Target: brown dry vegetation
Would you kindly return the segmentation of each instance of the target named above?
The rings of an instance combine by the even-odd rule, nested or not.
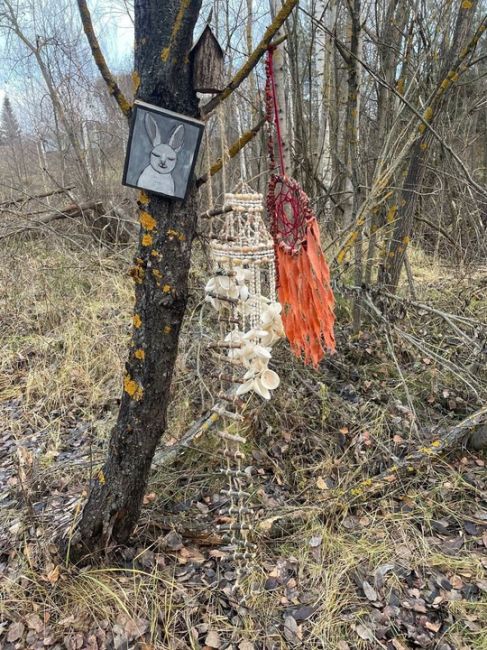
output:
[[[404,378],[400,378],[378,322],[369,321],[360,336],[350,335],[351,308],[347,296],[338,295],[338,354],[313,372],[292,359],[285,344],[276,349],[275,364],[284,381],[269,404],[253,399],[247,408],[247,453],[254,470],[252,501],[256,509],[258,549],[243,604],[234,601],[229,590],[234,568],[226,560],[214,528],[221,484],[219,442],[211,433],[199,437],[171,466],[154,466],[143,515],[130,548],[111,549],[100,563],[80,570],[64,562],[52,541],[61,533],[68,539],[87,493],[88,482],[97,472],[116,413],[130,324],[132,286],[127,273],[131,251],[101,252],[68,240],[23,237],[3,245],[1,268],[1,327],[4,344],[0,367],[1,432],[0,491],[0,648],[289,648],[391,648],[486,649],[487,645],[485,458],[461,448],[429,464],[425,469],[354,505],[351,496],[361,481],[371,479],[402,456],[481,405],[487,392],[485,365],[435,314],[406,310],[393,321],[409,334],[421,336],[424,352],[414,348],[397,334],[393,335],[394,352]],[[211,403],[213,369],[203,346],[213,327],[207,310],[201,308],[205,255],[198,246],[192,277],[192,301],[180,350],[169,433],[164,443],[172,444]],[[413,262],[418,300],[478,322],[468,333],[483,342],[487,312],[485,270],[468,277],[438,265],[416,250]],[[414,419],[408,398],[416,411],[418,431],[411,425]]]

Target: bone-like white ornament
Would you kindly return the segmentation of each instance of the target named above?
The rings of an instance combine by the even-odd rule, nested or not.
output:
[[[242,395],[252,391],[256,393],[268,401],[272,395],[270,391],[276,389],[280,383],[280,378],[276,372],[267,368],[262,369],[260,372],[256,372],[256,369],[250,368],[244,376],[245,382],[239,386],[236,392],[237,395]]]

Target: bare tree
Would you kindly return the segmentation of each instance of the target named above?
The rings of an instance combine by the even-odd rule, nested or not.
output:
[[[123,384],[124,388],[117,422],[112,432],[106,461],[91,492],[71,546],[74,555],[95,551],[112,541],[126,542],[137,522],[152,460],[158,443],[166,428],[166,415],[170,397],[170,388],[178,347],[179,336],[188,298],[188,276],[197,217],[197,186],[193,178],[186,202],[168,200],[146,192],[139,193],[139,220],[141,225],[138,248],[132,273],[135,283],[135,302],[131,345]],[[136,48],[135,53],[135,76],[137,80],[137,96],[145,101],[191,116],[199,115],[198,100],[194,89],[189,54],[192,44],[193,32],[201,7],[201,0],[161,3],[151,0],[135,0],[134,11]],[[242,83],[265,52],[269,43],[295,5],[297,0],[287,0],[255,50],[223,91],[210,101],[214,109]],[[125,97],[107,68],[95,35],[85,0],[78,0],[85,31],[109,90],[125,113],[127,107]]]

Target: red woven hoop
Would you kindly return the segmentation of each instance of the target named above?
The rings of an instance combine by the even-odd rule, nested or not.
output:
[[[290,254],[298,254],[305,243],[308,225],[313,221],[314,215],[310,207],[308,198],[297,181],[284,175],[272,175],[269,185],[267,199],[268,214],[272,217],[272,234],[277,245]]]

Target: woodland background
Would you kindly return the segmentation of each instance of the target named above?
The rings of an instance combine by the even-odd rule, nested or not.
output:
[[[463,53],[487,13],[485,1],[302,0],[286,22],[283,67],[286,154],[290,172],[304,185],[318,217],[336,291],[338,352],[315,371],[302,366],[282,343],[274,365],[285,380],[269,404],[256,399],[248,422],[259,515],[259,554],[254,578],[262,587],[236,610],[224,586],[233,578],[212,532],[213,503],[219,488],[217,442],[210,434],[181,445],[177,442],[213,402],[212,368],[205,346],[214,325],[204,303],[204,285],[209,271],[207,219],[201,219],[190,278],[191,298],[179,350],[168,432],[159,450],[134,543],[100,565],[80,569],[64,564],[53,542],[61,533],[67,538],[85,500],[87,486],[102,462],[108,435],[116,417],[129,333],[133,287],[128,271],[138,231],[134,191],[119,185],[129,128],[92,61],[75,2],[0,0],[3,105],[0,118],[0,321],[3,353],[0,362],[0,647],[115,648],[388,648],[487,648],[485,608],[487,528],[485,493],[485,424],[455,430],[455,425],[485,407],[487,311],[487,39],[480,31],[475,53]],[[200,213],[218,204],[241,178],[263,193],[267,182],[267,134],[263,126],[237,156],[227,154],[233,143],[263,120],[265,71],[261,63],[209,120],[198,167]],[[276,10],[277,2],[204,1],[196,36],[212,9],[212,26],[224,50],[227,81],[255,47]],[[115,20],[133,20],[129,0],[92,7],[96,31]],[[132,62],[113,70],[126,97],[133,98]],[[461,53],[468,57],[458,79],[447,77]],[[223,566],[219,592],[207,589]],[[399,281],[395,261],[399,257],[406,263]]]

